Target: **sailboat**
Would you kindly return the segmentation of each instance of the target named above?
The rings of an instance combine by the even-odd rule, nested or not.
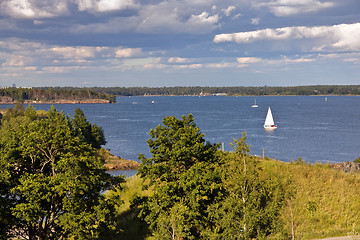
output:
[[[257,108],[258,106],[256,103],[256,98],[255,100],[255,104],[251,106],[253,108]]]
[[[264,127],[266,130],[270,130],[277,129],[277,125],[274,124],[274,122],[272,114],[270,107],[269,106],[266,118],[264,125]]]

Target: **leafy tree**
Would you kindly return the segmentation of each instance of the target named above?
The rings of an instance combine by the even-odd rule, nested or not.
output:
[[[141,154],[139,158],[141,159],[141,166],[138,172],[142,177],[150,179],[155,191],[154,196],[149,198],[144,207],[142,214],[145,220],[149,223],[155,237],[159,239],[188,239],[199,238],[202,230],[208,226],[206,219],[206,211],[209,205],[210,205],[222,196],[221,179],[220,171],[217,167],[217,161],[216,154],[219,144],[205,143],[204,136],[194,122],[193,116],[189,113],[188,117],[184,116],[180,119],[173,117],[167,117],[163,119],[164,126],[160,125],[150,131],[150,136],[153,138],[148,140],[152,158],[146,158]]]
[[[31,108],[26,110],[23,116],[15,116],[3,122],[0,131],[1,204],[0,210],[1,214],[0,226],[3,238],[10,237],[29,239],[57,239],[61,238],[94,239],[98,238],[105,229],[114,227],[113,213],[114,207],[113,201],[104,197],[101,192],[116,186],[121,182],[122,178],[110,176],[100,161],[95,157],[93,148],[85,142],[81,141],[77,133],[72,130],[70,119],[53,107],[48,111],[47,118],[37,118],[35,110]]]
[[[106,143],[105,137],[102,128],[98,126],[95,124],[92,125],[86,118],[82,110],[78,108],[75,111],[74,116],[71,122],[72,127],[77,134],[81,140],[89,144],[93,147],[97,149],[101,149],[101,145],[105,145]]]
[[[246,135],[238,140],[234,140],[234,144],[230,144],[234,147],[234,153],[224,153],[223,178],[223,182],[227,192],[227,196],[218,207],[218,209],[212,211],[212,217],[219,232],[212,233],[212,237],[220,239],[253,239],[251,238],[263,239],[272,234],[281,233],[281,224],[279,220],[280,211],[285,202],[285,192],[279,178],[269,175],[260,168],[256,159],[249,154],[249,146],[245,143]]]
[[[254,238],[263,239],[271,235],[282,237],[281,223],[279,219],[280,211],[285,202],[285,193],[281,181],[277,177],[268,174],[260,168],[256,159],[249,154],[251,148],[246,143],[246,135],[233,142],[234,152],[226,152],[218,151],[219,144],[205,143],[204,136],[196,126],[191,114],[187,117],[183,116],[181,120],[174,117],[166,117],[163,121],[164,126],[160,125],[150,132],[151,139],[147,140],[152,155],[149,159],[140,154],[141,166],[138,172],[142,178],[150,179],[155,193],[146,200],[140,216],[149,224],[154,239],[250,239]]]

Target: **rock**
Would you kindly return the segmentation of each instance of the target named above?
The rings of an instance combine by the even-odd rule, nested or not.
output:
[[[333,168],[347,173],[360,173],[360,163],[348,162],[342,162],[344,163],[340,163],[332,164],[332,166]]]

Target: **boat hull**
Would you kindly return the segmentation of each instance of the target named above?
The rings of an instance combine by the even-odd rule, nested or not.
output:
[[[268,130],[272,130],[277,129],[277,126],[275,125],[268,126],[270,125],[264,125],[264,129]]]

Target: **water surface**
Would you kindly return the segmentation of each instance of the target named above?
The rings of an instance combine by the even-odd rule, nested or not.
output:
[[[229,143],[232,139],[241,137],[242,131],[247,133],[247,143],[251,145],[251,154],[262,155],[264,149],[265,155],[274,158],[284,161],[294,160],[300,157],[305,161],[316,162],[337,162],[352,161],[360,156],[360,97],[354,96],[273,96],[251,97],[229,97],[221,96],[199,97],[186,96],[164,97],[159,97],[117,97],[117,104],[55,104],[56,108],[72,116],[77,106],[83,110],[88,120],[102,127],[108,142],[105,147],[110,149],[115,154],[128,159],[137,160],[138,154],[143,153],[148,156],[149,149],[146,143],[150,129],[162,123],[163,117],[171,115],[179,118],[183,115],[193,114],[197,125],[205,135],[205,139],[212,143],[224,143],[225,150],[231,150]],[[264,130],[263,125],[267,111],[269,105],[278,128],[272,132]],[[36,109],[49,110],[50,104],[35,105]],[[250,108],[254,103],[255,97],[259,108]],[[0,108],[6,108],[12,105],[4,105]]]

